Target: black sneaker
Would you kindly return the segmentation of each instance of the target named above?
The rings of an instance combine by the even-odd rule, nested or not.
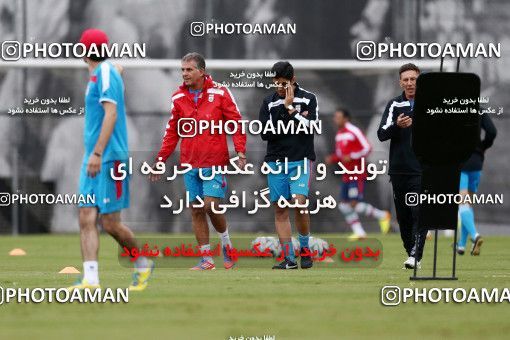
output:
[[[474,241],[471,249],[471,255],[476,256],[478,256],[480,253],[480,249],[483,243],[483,240],[479,234]]]
[[[310,252],[309,248],[305,247],[300,249],[300,259],[301,268],[304,269],[308,269],[312,267],[313,265],[313,260],[311,256],[310,257],[311,252]],[[307,255],[302,255],[304,254],[309,254]]]
[[[295,262],[290,261],[288,258],[285,258],[282,262],[272,267],[272,269],[278,269],[282,270],[291,269],[297,269],[298,267],[297,263]]]

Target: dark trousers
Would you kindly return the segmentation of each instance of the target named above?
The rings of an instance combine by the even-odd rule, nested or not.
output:
[[[423,252],[427,231],[426,229],[418,230],[418,221],[419,207],[406,204],[406,194],[411,193],[415,193],[419,194],[421,191],[421,175],[391,175],[390,179],[393,189],[394,200],[399,227],[404,247],[408,255],[414,257],[419,261],[422,259]],[[416,250],[416,240],[418,240],[418,247]]]

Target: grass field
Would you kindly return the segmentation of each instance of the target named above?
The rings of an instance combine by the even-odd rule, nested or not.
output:
[[[341,269],[315,268],[311,270],[273,271],[269,268],[239,268],[234,271],[219,270],[204,272],[191,272],[185,268],[157,268],[148,290],[136,294],[131,292],[128,304],[5,304],[0,306],[0,339],[228,339],[229,337],[275,335],[277,339],[341,339],[456,338],[469,339],[508,338],[510,333],[510,307],[508,303],[499,304],[409,303],[394,307],[383,306],[380,301],[380,289],[386,285],[397,285],[401,287],[476,287],[497,288],[510,287],[510,259],[508,252],[510,237],[487,237],[480,257],[464,256],[458,258],[458,281],[409,282],[410,271],[401,269],[404,256],[399,236],[395,234],[378,238],[383,243],[384,255],[382,264],[376,268]],[[81,270],[79,235],[46,236],[0,237],[0,287],[66,287],[75,280],[73,276],[58,273],[64,266],[74,266]],[[100,278],[103,287],[126,287],[131,279],[130,270],[120,266],[116,255],[117,247],[111,238],[102,235],[100,255]],[[450,268],[450,239],[441,238],[439,242],[440,253],[439,274],[448,275]],[[430,273],[432,264],[432,242],[428,242],[422,272],[426,274]],[[7,256],[8,250],[19,247],[27,251],[27,256]]]

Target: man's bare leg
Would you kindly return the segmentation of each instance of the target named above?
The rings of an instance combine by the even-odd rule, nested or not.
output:
[[[129,249],[136,248],[137,244],[133,233],[128,227],[121,222],[120,216],[120,212],[113,212],[115,213],[105,214],[101,215],[101,222],[104,230],[114,238],[120,246],[125,247]]]
[[[197,208],[191,207],[192,223],[192,228],[199,246],[209,244],[209,230],[206,217],[206,213],[204,208]]]
[[[139,248],[134,235],[132,231],[126,225],[121,222],[120,212],[113,212],[115,213],[103,214],[101,216],[101,223],[104,230],[115,239],[120,246],[129,249]],[[144,271],[149,269],[148,259],[144,257],[139,257],[135,262],[135,267],[139,270]]]
[[[276,203],[275,208],[275,223],[276,231],[278,235],[279,239],[282,244],[286,242],[291,242],[291,227],[288,208],[281,208]]]
[[[107,214],[101,214],[101,220],[102,226],[105,231],[114,238],[121,247],[125,247],[129,249],[139,248],[133,232],[126,225],[121,222],[120,211]],[[129,287],[129,291],[141,291],[145,289],[152,273],[153,265],[152,261],[143,256],[139,256],[134,263],[135,267],[133,282]]]
[[[205,196],[204,200],[204,204],[206,209],[207,214],[209,217],[213,226],[218,233],[223,233],[227,230],[226,219],[224,214],[218,214],[212,211],[212,207],[213,203],[217,209],[221,199],[215,197]]]

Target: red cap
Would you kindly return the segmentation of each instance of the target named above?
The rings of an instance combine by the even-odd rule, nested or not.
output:
[[[104,31],[97,29],[91,28],[86,30],[82,33],[82,34],[79,42],[85,45],[86,49],[88,50],[91,45],[95,43],[98,48],[103,44],[108,44],[108,37]]]

